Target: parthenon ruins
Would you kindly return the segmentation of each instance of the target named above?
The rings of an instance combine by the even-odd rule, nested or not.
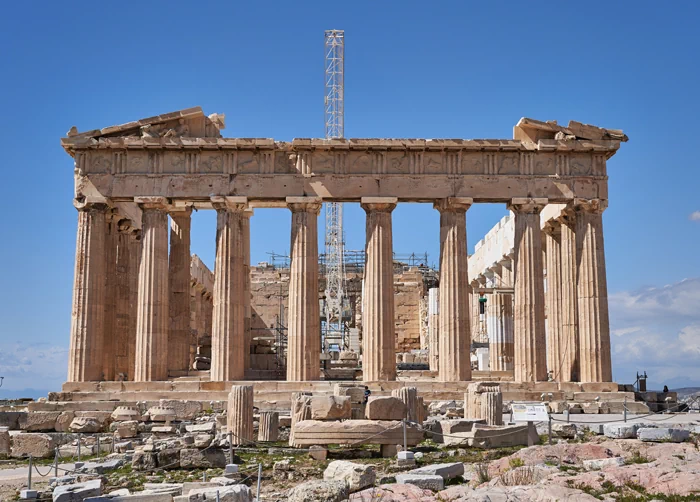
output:
[[[512,139],[296,139],[289,143],[267,139],[222,137],[224,115],[205,115],[199,107],[81,133],[74,126],[61,144],[75,162],[75,200],[78,222],[68,379],[65,389],[81,389],[81,382],[135,381],[142,382],[174,381],[191,373],[211,382],[235,382],[250,378],[254,297],[251,293],[250,228],[255,208],[279,208],[291,211],[291,239],[284,362],[287,382],[317,381],[323,378],[317,217],[323,202],[359,202],[366,213],[366,252],[361,289],[361,343],[358,368],[365,382],[389,382],[397,379],[397,332],[395,316],[395,272],[392,242],[392,212],[399,203],[430,203],[440,213],[440,249],[438,290],[425,289],[426,344],[430,370],[424,377],[442,382],[465,382],[476,378],[534,382],[610,383],[612,379],[602,216],[608,200],[607,162],[627,138],[622,132],[573,122],[566,126],[524,118],[515,125]],[[213,274],[190,253],[191,210],[217,211],[216,259]],[[503,203],[511,212],[468,256],[466,215],[471,205],[480,203]],[[192,332],[210,335],[210,371],[205,375],[192,366],[202,342]],[[481,344],[488,349],[488,360],[472,368],[472,348]],[[478,304],[487,304],[483,322]]]

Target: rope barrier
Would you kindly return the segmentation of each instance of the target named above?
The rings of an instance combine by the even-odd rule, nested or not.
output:
[[[700,396],[693,398],[689,403],[679,403],[675,406],[671,408],[657,412],[652,412],[648,414],[644,415],[637,416],[632,418],[628,418],[628,422],[629,421],[637,420],[660,414],[691,404],[700,398]],[[558,422],[570,423],[589,424],[601,424],[618,423],[622,421],[620,420],[592,421],[569,421],[556,418],[552,417],[552,420]]]

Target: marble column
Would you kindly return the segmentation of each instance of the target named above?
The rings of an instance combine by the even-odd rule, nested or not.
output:
[[[247,219],[243,214],[247,207],[247,199],[243,197],[211,197],[217,212],[217,236],[213,306],[211,376],[211,381],[222,381],[243,380],[245,373],[245,308],[244,293],[245,273],[243,243],[243,220]]]
[[[78,220],[76,250],[69,356],[68,382],[99,381],[102,376],[102,362],[105,290],[104,274],[106,229],[106,221],[105,216],[108,206],[103,202],[94,203],[90,201],[83,202],[74,201],[75,206],[78,210]]]
[[[576,199],[574,203],[576,221],[577,267],[578,321],[580,352],[580,382],[612,382],[609,318],[602,218],[602,214],[607,206],[607,201],[598,199],[588,200]]]
[[[187,372],[189,365],[190,341],[190,279],[191,257],[190,249],[191,207],[171,209],[169,273],[169,305],[170,327],[168,339],[168,370],[179,372]]]
[[[117,346],[116,341],[116,328],[117,276],[118,223],[116,214],[107,213],[106,218],[105,266],[103,279],[105,283],[105,301],[103,346],[102,357],[103,364],[102,379],[106,381],[115,381],[116,357]]]
[[[439,288],[431,288],[428,292],[429,296],[428,305],[428,322],[429,344],[429,366],[431,371],[438,371],[439,365]]]
[[[136,345],[138,318],[138,305],[139,275],[142,251],[141,240],[142,231],[138,230],[131,234],[128,243],[129,264],[128,275],[129,299],[129,310],[128,353],[128,363],[127,380],[134,381],[135,377]]]
[[[167,199],[160,197],[136,197],[135,201],[142,206],[142,248],[139,276],[135,367],[135,381],[161,381],[167,379],[169,317],[168,302],[168,226]]]
[[[227,432],[231,434],[232,444],[237,445],[247,445],[253,443],[254,421],[254,389],[253,385],[233,385],[228,396],[227,421]]]
[[[559,381],[564,382],[573,382],[578,381],[580,372],[579,367],[578,314],[577,271],[577,260],[575,226],[575,211],[570,207],[563,210],[559,219],[560,227],[561,289],[561,334],[562,352],[561,373]]]
[[[491,295],[488,306],[489,328],[489,363],[491,371],[508,371],[513,369],[512,295],[502,292]],[[508,288],[512,287],[507,278],[510,272],[505,266],[499,264],[493,269],[495,287],[502,288]]]
[[[479,318],[479,305],[478,301],[480,284],[477,280],[473,279],[470,283],[469,288],[470,321],[471,338],[470,343],[479,339],[479,329],[480,325]]]
[[[394,300],[392,232],[392,211],[396,207],[397,199],[385,197],[362,197],[361,206],[366,212],[366,259],[364,279],[363,310],[363,352],[362,356],[363,380],[367,382],[374,381],[396,381],[396,342],[394,313],[395,309]]]
[[[544,287],[542,242],[540,224],[540,213],[547,203],[547,199],[514,198],[507,208],[515,213],[514,260],[514,284],[515,294],[514,317],[514,350],[515,354],[514,375],[516,382],[547,381],[546,353],[545,317],[544,306],[545,300]]]
[[[130,377],[133,378],[133,373],[129,366],[130,334],[132,311],[130,301],[130,288],[131,260],[131,255],[129,251],[131,236],[128,230],[120,230],[117,237],[116,262],[116,298],[115,307],[114,354],[115,366],[114,371],[116,380],[124,380]]]
[[[244,260],[245,271],[244,272],[244,296],[245,316],[244,320],[245,342],[245,355],[244,368],[248,370],[251,366],[251,347],[252,343],[251,320],[252,311],[251,306],[251,289],[250,266],[250,219],[253,215],[253,210],[248,210],[243,212],[242,229]]]
[[[504,358],[503,367],[506,372],[514,369],[514,317],[513,304],[514,294],[503,294],[501,299],[503,309],[502,313],[504,338]],[[502,283],[507,288],[513,288],[513,272],[512,268],[513,264],[512,259],[508,258],[501,262],[500,275]]]
[[[320,379],[320,330],[318,260],[318,242],[317,221],[321,206],[320,198],[304,197],[287,197],[287,203],[292,214],[290,256],[291,257],[289,291],[287,353],[287,381],[311,381]]]
[[[546,330],[547,344],[547,368],[554,381],[560,381],[563,375],[564,349],[565,344],[562,338],[562,297],[561,266],[561,231],[558,224],[554,222],[548,222],[544,229],[545,251],[546,283],[545,295],[547,314]]]
[[[471,380],[470,348],[471,348],[469,304],[469,289],[467,251],[466,212],[472,204],[472,198],[448,198],[437,201],[433,206],[440,211],[440,315],[439,351],[441,355],[438,378],[442,382]]]

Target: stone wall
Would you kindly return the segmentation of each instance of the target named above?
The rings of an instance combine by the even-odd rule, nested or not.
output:
[[[268,355],[272,353],[272,345],[267,341],[255,338],[277,336],[276,328],[281,312],[282,324],[286,326],[287,316],[289,284],[289,269],[260,264],[251,268],[251,329],[253,340],[251,363],[252,369],[274,369],[273,362]],[[417,268],[405,268],[395,273],[394,286],[396,315],[395,320],[396,330],[397,352],[405,352],[422,349],[421,341],[427,329],[427,292],[421,271]],[[362,337],[361,292],[362,284],[362,271],[347,272],[346,285],[352,311],[350,326],[359,328]],[[319,299],[323,298],[325,284],[322,277],[319,286]]]

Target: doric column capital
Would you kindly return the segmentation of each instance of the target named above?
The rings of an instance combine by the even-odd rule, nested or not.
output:
[[[470,207],[473,203],[473,199],[469,197],[450,197],[443,199],[439,199],[434,202],[434,208],[441,212],[448,211],[462,212],[466,212]]]
[[[85,210],[95,209],[100,210],[105,210],[111,207],[111,202],[108,198],[101,196],[85,196],[87,197],[75,198],[73,201],[74,207],[80,211]]]
[[[168,200],[166,197],[158,196],[141,196],[137,197],[134,197],[134,202],[138,204],[142,209],[168,210],[170,205]]]
[[[246,196],[211,196],[211,200],[213,207],[217,210],[224,209],[239,212],[244,212],[249,209],[248,200]]]
[[[322,204],[322,199],[319,197],[287,197],[286,200],[288,207],[292,212],[310,212],[316,215],[319,215]]]
[[[169,215],[174,218],[181,217],[190,217],[192,213],[192,205],[179,206],[181,205],[173,205],[168,208]]]
[[[540,214],[540,213],[548,203],[548,198],[513,198],[507,205],[508,210],[518,213],[533,214]]]
[[[243,211],[242,215],[244,218],[248,218],[252,217],[254,213],[253,209],[247,209]]]
[[[547,221],[544,225],[542,229],[545,234],[553,235],[559,235],[561,232],[561,222],[557,219],[552,219]]]
[[[602,214],[608,205],[608,201],[605,199],[574,199],[572,206],[576,212],[584,212],[596,214]]]
[[[367,212],[382,212],[391,213],[398,202],[398,198],[394,197],[361,197],[361,207]]]

